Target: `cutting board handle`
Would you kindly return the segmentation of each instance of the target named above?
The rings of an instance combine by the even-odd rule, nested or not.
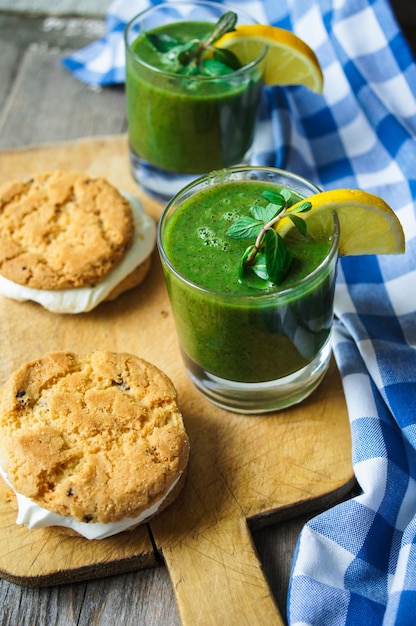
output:
[[[216,525],[204,529],[203,533],[188,534],[183,541],[164,547],[163,554],[173,587],[182,626],[217,626],[223,624],[229,626],[283,626],[283,622],[263,573],[247,523],[245,519],[220,520]]]

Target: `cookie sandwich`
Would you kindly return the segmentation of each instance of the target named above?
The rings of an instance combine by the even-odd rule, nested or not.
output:
[[[103,301],[115,299],[123,292],[140,284],[148,273],[156,240],[156,226],[153,219],[145,212],[138,198],[118,190],[104,178],[92,178],[82,173],[57,171],[35,175],[27,180],[14,180],[0,186],[0,294],[19,301],[31,300],[56,313],[77,313],[90,311]]]
[[[161,512],[176,498],[184,484],[189,456],[189,444],[173,383],[161,370],[146,361],[130,354],[105,351],[96,351],[83,355],[67,352],[49,353],[38,359],[25,364],[11,375],[0,391],[0,477],[14,493],[18,510],[16,523],[25,525],[30,529],[59,526],[90,539],[102,539],[135,527]]]

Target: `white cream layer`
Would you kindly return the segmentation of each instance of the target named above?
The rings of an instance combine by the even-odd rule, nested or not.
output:
[[[90,540],[97,540],[107,538],[124,531],[143,522],[152,515],[156,514],[162,504],[179,481],[180,476],[173,482],[164,496],[135,518],[126,518],[114,523],[91,523],[81,522],[71,517],[67,517],[56,514],[40,506],[25,496],[16,492],[10,483],[5,472],[0,466],[0,474],[5,481],[15,493],[18,506],[18,514],[16,520],[16,524],[27,526],[30,529],[35,529],[56,526],[66,527],[75,531],[84,537]]]
[[[156,238],[156,225],[153,219],[145,212],[139,199],[126,192],[121,192],[128,200],[132,209],[135,228],[134,240],[131,247],[113,270],[98,284],[94,288],[86,287],[56,290],[45,290],[29,288],[9,280],[0,275],[0,294],[12,299],[23,301],[32,300],[50,311],[56,313],[69,313],[74,314],[90,311],[107,298],[113,289],[148,257],[154,249]]]

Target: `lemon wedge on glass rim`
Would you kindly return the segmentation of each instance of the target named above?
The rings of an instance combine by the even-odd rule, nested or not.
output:
[[[291,210],[306,201],[310,202],[312,206],[310,210],[301,214],[302,219],[306,222],[308,233],[313,237],[315,232],[317,237],[325,230],[333,219],[333,213],[337,214],[340,229],[339,250],[339,256],[349,256],[373,254],[400,254],[405,252],[405,237],[401,223],[391,207],[379,196],[361,190],[351,189],[337,189],[318,193],[307,198],[292,206]],[[285,240],[296,239],[302,236],[289,218],[283,216],[275,225],[275,229]]]
[[[317,93],[321,93],[323,89],[323,74],[318,60],[313,50],[300,38],[290,31],[269,25],[257,24],[235,26],[235,30],[225,34],[215,42],[215,47],[231,50],[243,65],[249,64],[261,55],[266,45],[268,49],[264,61],[265,65],[263,79],[265,85],[302,85]]]

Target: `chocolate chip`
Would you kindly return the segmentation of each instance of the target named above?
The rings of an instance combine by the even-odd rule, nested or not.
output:
[[[67,492],[67,496],[73,496],[73,491],[72,487],[70,487]]]
[[[24,390],[19,390],[16,394],[16,398],[19,402],[22,407],[26,405],[27,399],[26,397],[25,399],[26,393]]]
[[[92,521],[93,520],[93,516],[89,514],[88,514],[84,516],[84,522],[88,523]]]
[[[117,386],[121,388],[123,390],[129,390],[130,388],[126,382],[123,379],[121,375],[120,374],[117,378],[117,380],[112,380],[112,386]]]

